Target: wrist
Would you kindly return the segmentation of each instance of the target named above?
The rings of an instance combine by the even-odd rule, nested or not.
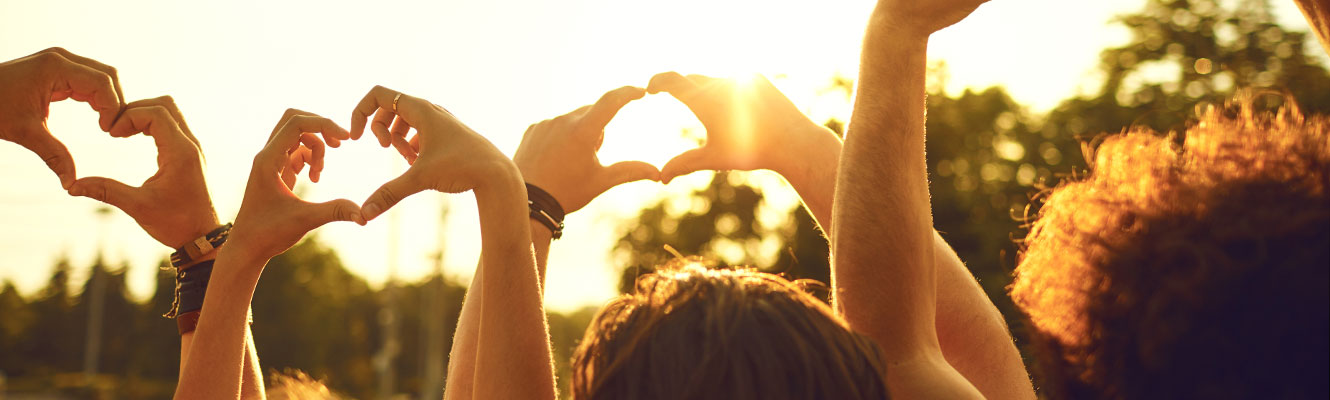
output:
[[[788,150],[780,153],[785,157],[778,160],[776,167],[772,169],[788,181],[791,185],[796,187],[813,179],[822,179],[817,172],[832,171],[833,175],[838,164],[842,143],[840,138],[830,129],[820,125],[811,124],[800,132],[792,136],[800,139],[788,144],[784,148]]]

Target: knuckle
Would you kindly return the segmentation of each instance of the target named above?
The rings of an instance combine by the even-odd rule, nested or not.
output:
[[[65,57],[56,52],[43,52],[35,57],[35,60],[43,69],[50,68],[60,65],[67,61]]]
[[[58,46],[54,46],[43,50],[41,53],[45,53],[66,54],[72,54],[68,50]]]
[[[173,109],[178,108],[172,96],[168,95],[164,95],[153,99],[154,102],[161,106]]]

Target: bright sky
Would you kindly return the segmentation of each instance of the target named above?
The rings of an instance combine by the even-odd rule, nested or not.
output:
[[[671,2],[606,0],[530,1],[260,1],[190,2],[168,1],[5,1],[0,4],[0,60],[14,59],[56,45],[117,67],[128,100],[172,94],[204,148],[211,191],[220,216],[229,221],[238,209],[251,159],[286,108],[297,108],[327,116],[348,127],[351,108],[375,83],[422,97],[446,107],[511,155],[527,125],[593,102],[604,92],[623,85],[645,85],[652,74],[669,70],[727,76],[763,72],[817,121],[850,114],[844,96],[823,91],[834,75],[855,76],[862,28],[873,2],[676,0]],[[1092,76],[1101,48],[1126,42],[1126,30],[1106,24],[1113,14],[1139,9],[1143,1],[994,0],[960,24],[933,36],[929,58],[946,61],[950,71],[949,91],[1000,85],[1037,112],[1076,92],[1093,89]],[[74,281],[82,282],[101,245],[113,265],[128,264],[131,290],[140,297],[150,294],[155,265],[171,251],[152,240],[131,219],[118,211],[103,225],[94,212],[98,202],[68,196],[37,157],[10,143],[0,143],[0,162],[5,188],[0,193],[0,276],[29,294],[44,285],[56,260],[67,255],[76,267]],[[405,200],[389,215],[362,228],[350,223],[332,224],[314,233],[336,249],[349,269],[380,286],[395,265],[398,279],[412,282],[434,271],[431,255],[444,245],[446,275],[468,281],[478,256],[478,225],[472,196],[424,193]],[[609,255],[624,221],[660,198],[682,195],[710,180],[709,173],[697,173],[668,185],[634,183],[614,189],[568,219],[564,239],[554,242],[548,275],[547,304],[556,311],[600,304],[613,295],[618,276]],[[69,101],[52,105],[49,127],[72,151],[80,176],[101,175],[138,185],[155,171],[155,151],[150,138],[113,139],[96,129],[96,115],[84,104]],[[629,105],[609,127],[600,156],[605,163],[637,158],[658,165],[694,144],[679,133],[701,125],[670,97],[654,96]],[[397,154],[366,139],[329,151],[322,182],[298,186],[310,201],[343,198],[359,202],[406,166]],[[763,172],[752,177],[765,187],[772,207],[788,209],[798,201],[778,177]],[[1294,29],[1307,30],[1293,2],[1276,0],[1280,21]],[[440,210],[446,203],[450,210],[441,226]]]

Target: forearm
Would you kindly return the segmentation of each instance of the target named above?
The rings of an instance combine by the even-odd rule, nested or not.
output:
[[[214,266],[196,330],[191,341],[187,361],[182,370],[175,397],[192,399],[201,398],[234,399],[240,398],[243,379],[248,325],[248,308],[264,262],[247,258],[241,251],[229,248],[220,252]]]
[[[1307,19],[1308,23],[1314,34],[1318,37],[1323,48],[1328,53],[1330,53],[1330,5],[1318,0],[1295,0]]]
[[[838,166],[843,144],[829,129],[819,126],[813,126],[809,134],[801,137],[807,139],[806,143],[789,144],[787,148],[789,161],[783,163],[784,167],[777,170],[796,191],[807,210],[814,218],[823,232],[829,235],[832,230],[832,207]]]
[[[934,236],[934,264],[937,269],[937,305],[936,324],[939,343],[946,361],[965,377],[988,399],[1034,399],[1035,394],[1019,352],[1001,314],[974,277],[947,243],[935,231]]]
[[[256,349],[251,330],[247,324],[245,331],[244,356],[241,395],[241,399],[261,399],[266,398],[264,383]],[[188,356],[194,333],[190,332],[181,335],[180,373],[182,377]]]
[[[538,398],[551,399],[555,397],[555,386],[548,331],[541,297],[539,277],[532,249],[530,226],[527,210],[525,189],[514,167],[510,179],[495,179],[491,186],[476,189],[475,194],[480,216],[482,246],[481,255],[484,278],[480,295],[480,326],[476,349],[474,386],[476,396],[486,398]]]
[[[832,253],[834,257],[833,286],[845,318],[852,328],[873,338],[882,347],[889,362],[912,359],[922,351],[938,349],[934,330],[935,272],[932,267],[931,218],[924,161],[923,117],[925,50],[927,37],[904,35],[894,31],[875,15],[866,32],[858,90],[852,120],[843,150],[835,192],[836,202],[833,209]]]
[[[483,263],[478,263],[470,285],[464,297],[463,305],[457,324],[450,352],[444,398],[449,400],[470,399],[474,397],[474,383],[476,363],[476,352],[480,326],[480,319],[483,284]]]
[[[552,233],[548,227],[534,220],[528,219],[528,223],[531,234],[530,237],[533,248],[540,285],[543,294],[543,290],[546,281],[547,261],[552,240]]]

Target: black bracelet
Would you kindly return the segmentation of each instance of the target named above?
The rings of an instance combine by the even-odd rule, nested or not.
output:
[[[176,274],[176,283],[174,300],[171,308],[163,317],[174,318],[191,312],[200,310],[213,267],[214,260],[207,260],[184,270],[178,270]]]
[[[563,221],[566,215],[564,209],[554,197],[547,192],[534,185],[527,183],[528,204],[530,211],[529,216],[533,219],[550,229],[552,234],[552,239],[560,239],[564,226]]]

